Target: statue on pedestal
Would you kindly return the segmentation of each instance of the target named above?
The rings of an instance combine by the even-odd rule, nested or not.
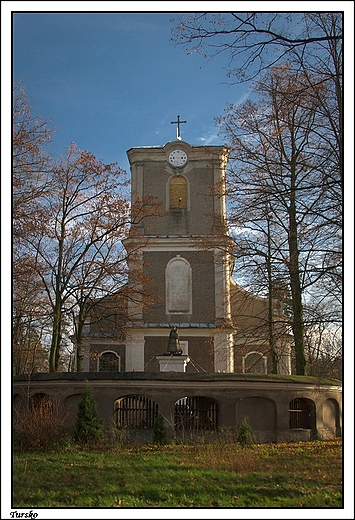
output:
[[[176,325],[171,330],[170,332],[168,346],[168,353],[173,355],[177,355],[181,353],[180,349],[179,338]]]

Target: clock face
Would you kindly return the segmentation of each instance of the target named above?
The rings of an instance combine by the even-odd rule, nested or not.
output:
[[[180,167],[184,165],[187,161],[187,155],[184,151],[180,150],[173,150],[169,155],[169,161],[173,166]]]

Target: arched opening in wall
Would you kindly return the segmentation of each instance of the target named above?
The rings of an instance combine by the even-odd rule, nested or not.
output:
[[[239,429],[245,417],[248,421],[256,442],[277,442],[277,410],[275,402],[271,399],[257,396],[252,396],[243,398],[237,403],[236,424],[237,429]]]
[[[62,442],[64,435],[68,433],[70,426],[68,412],[58,397],[52,397],[42,392],[38,392],[31,395],[28,401],[28,405],[14,416],[14,432],[16,432],[15,443],[19,441],[23,449],[51,449],[58,443]]]
[[[82,393],[78,393],[76,394],[72,394],[67,396],[64,401],[64,407],[68,414],[68,418],[71,423],[73,424],[76,422],[79,404],[82,399]]]
[[[14,394],[12,399],[13,413],[13,422],[15,425],[18,420],[19,416],[23,414],[25,407],[25,402],[21,395],[17,394]]]
[[[35,393],[30,396],[28,403],[28,407],[22,416],[21,420],[28,424],[33,430],[40,429],[44,431],[52,426],[54,419],[57,416],[66,414],[59,413],[59,403],[57,399],[53,400],[50,396],[44,393]]]
[[[158,414],[158,405],[154,400],[142,395],[131,395],[115,400],[115,412],[114,417],[116,428],[141,429],[153,429],[155,420]]]
[[[170,209],[187,209],[187,183],[186,178],[180,175],[176,175],[170,179],[169,188],[169,205]]]
[[[243,373],[267,374],[267,357],[261,353],[257,351],[249,351],[242,359],[242,365]]]
[[[305,398],[297,398],[290,401],[289,406],[289,429],[306,429],[315,430],[315,405],[313,401],[309,399]]]
[[[20,407],[22,405],[23,401],[22,397],[18,394],[14,394],[13,397],[12,401],[13,407]]]
[[[48,395],[44,393],[35,393],[30,396],[29,403],[29,407],[28,411],[31,417],[34,424],[48,424],[53,422],[54,418],[65,415],[65,413],[62,409],[57,398],[53,399]]]
[[[99,354],[97,361],[97,372],[121,372],[121,360],[119,355],[115,351],[107,350]]]
[[[30,409],[35,410],[40,410],[38,409],[47,410],[52,410],[53,406],[53,402],[52,398],[48,395],[44,393],[35,393],[30,396],[29,405]]]
[[[335,436],[340,436],[340,413],[339,406],[338,402],[334,399],[329,398],[325,401],[323,405],[323,428],[330,431]]]
[[[181,431],[206,430],[214,430],[218,428],[218,403],[213,399],[202,396],[193,396],[191,397],[184,397],[176,401],[174,408],[174,415],[175,431]]]

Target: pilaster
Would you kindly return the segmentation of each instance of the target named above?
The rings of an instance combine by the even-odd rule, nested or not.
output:
[[[222,332],[214,335],[214,358],[215,372],[228,373],[232,373],[234,370],[233,340],[233,332]]]
[[[131,331],[128,335],[126,345],[126,372],[135,371],[144,371],[144,346],[145,342],[144,335],[144,330],[137,330]]]

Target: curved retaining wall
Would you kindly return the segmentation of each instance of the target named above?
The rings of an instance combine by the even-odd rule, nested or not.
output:
[[[214,399],[218,406],[218,426],[222,429],[238,430],[244,416],[248,418],[256,442],[285,442],[316,439],[324,440],[342,435],[342,387],[340,381],[319,379],[305,376],[294,376],[226,374],[146,373],[140,372],[130,373],[71,373],[37,374],[30,376],[15,376],[13,384],[13,405],[25,405],[33,394],[45,394],[63,404],[70,411],[71,421],[75,421],[77,408],[87,380],[97,401],[98,414],[109,424],[113,417],[116,400],[129,395],[142,395],[155,401],[166,422],[170,436],[174,435],[174,405],[180,398],[200,396]],[[312,404],[312,425],[309,429],[301,428],[290,428],[289,415],[290,403],[295,399],[304,399]]]

